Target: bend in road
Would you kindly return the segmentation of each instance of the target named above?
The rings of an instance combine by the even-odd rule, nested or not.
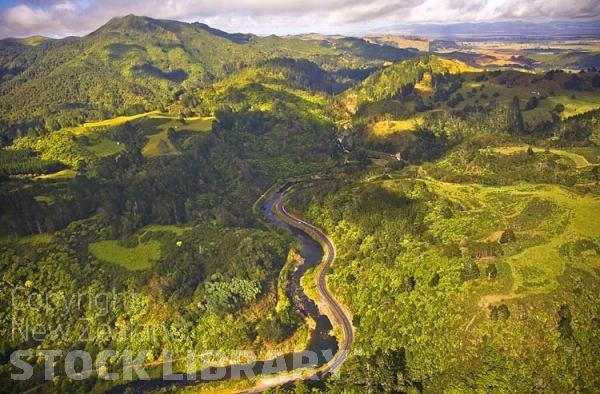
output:
[[[273,206],[280,218],[284,220],[288,225],[306,233],[317,242],[322,245],[324,253],[323,262],[320,267],[317,276],[317,288],[319,296],[331,312],[336,322],[342,330],[343,334],[343,338],[338,351],[331,360],[327,363],[326,367],[318,372],[319,376],[326,376],[330,374],[338,372],[341,366],[346,359],[354,339],[354,332],[350,317],[344,308],[331,293],[327,286],[327,271],[332,264],[336,256],[336,250],[333,242],[322,230],[311,224],[291,214],[285,209],[284,200],[287,194],[282,194],[278,200]]]

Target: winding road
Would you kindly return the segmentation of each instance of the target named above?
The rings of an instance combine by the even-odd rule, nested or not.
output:
[[[272,202],[271,208],[276,220],[271,216],[271,220],[281,227],[292,228],[305,234],[321,246],[323,253],[322,261],[318,268],[316,284],[319,300],[312,300],[316,303],[319,301],[327,310],[326,314],[334,328],[340,327],[344,338],[337,338],[338,342],[337,350],[329,360],[321,366],[310,369],[291,370],[286,373],[270,376],[259,377],[251,388],[240,391],[240,393],[259,393],[271,388],[293,384],[296,380],[318,380],[339,372],[342,365],[348,357],[354,340],[354,329],[351,322],[351,316],[329,291],[327,285],[327,272],[336,257],[336,251],[334,243],[321,229],[289,213],[285,208],[285,203],[290,193],[290,185],[288,183],[270,198]],[[201,380],[196,380],[196,374],[190,377],[185,374],[183,380],[162,379],[138,380],[112,388],[109,392],[115,394],[123,393],[128,388],[138,392],[154,391],[162,387],[173,386],[183,387],[201,384]],[[219,368],[226,371],[234,369],[245,371],[248,366],[238,365]],[[28,393],[37,391],[49,383],[45,382],[26,391]],[[160,365],[163,361],[152,363],[146,363],[141,366],[145,367]],[[267,196],[263,195],[261,199]]]
[[[349,356],[351,347],[354,340],[354,331],[349,314],[339,301],[331,294],[327,286],[327,272],[336,257],[336,251],[334,243],[322,230],[288,212],[285,208],[285,202],[290,191],[288,186],[284,186],[278,193],[277,199],[272,203],[272,210],[278,220],[291,227],[304,233],[321,245],[323,252],[323,258],[317,273],[317,292],[322,303],[329,311],[335,322],[334,327],[340,327],[343,334],[338,350],[325,365],[312,371],[291,371],[287,374],[271,378],[267,377],[261,380],[252,388],[243,392],[248,394],[261,392],[274,387],[288,385],[297,380],[317,380],[339,372],[342,365]]]
[[[337,324],[342,330],[343,334],[343,338],[339,346],[339,350],[327,364],[325,368],[320,371],[320,376],[324,376],[338,372],[340,367],[346,359],[354,339],[354,333],[351,318],[348,313],[344,308],[335,298],[328,289],[327,284],[327,271],[332,264],[336,256],[336,251],[335,246],[331,239],[320,229],[311,224],[304,221],[289,213],[285,208],[285,202],[286,194],[282,194],[273,207],[280,219],[284,221],[290,226],[304,232],[320,244],[323,248],[324,255],[323,260],[317,275],[317,288],[319,296],[333,316]]]

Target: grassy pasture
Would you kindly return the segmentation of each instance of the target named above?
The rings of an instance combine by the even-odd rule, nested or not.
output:
[[[166,155],[175,155],[180,153],[170,140],[168,136],[168,130],[163,130],[155,134],[149,135],[147,138],[147,142],[142,150],[142,154],[147,157],[154,157]]]
[[[133,116],[124,116],[97,122],[89,122],[77,127],[66,128],[39,138],[33,138],[25,137],[16,141],[15,146],[35,151],[44,160],[50,160],[62,162],[71,168],[54,173],[36,177],[35,180],[52,180],[74,178],[77,173],[75,169],[80,162],[90,158],[99,158],[113,156],[128,149],[123,143],[116,141],[110,134],[110,129],[130,121],[135,121],[139,126],[148,139],[142,153],[149,157],[180,153],[168,136],[168,130],[194,132],[207,132],[211,130],[213,117],[194,117],[181,119],[154,111]]]
[[[536,124],[545,121],[550,121],[552,118],[550,112],[559,104],[564,105],[565,109],[559,116],[563,119],[582,114],[600,108],[600,104],[596,94],[585,92],[577,92],[574,94],[562,94],[548,97],[540,101],[538,106],[534,109],[522,112],[525,122],[532,124]]]
[[[194,117],[186,118],[182,121],[177,117],[161,114],[159,110],[130,116],[123,116],[96,122],[87,122],[80,126],[69,128],[69,131],[76,135],[89,135],[94,133],[98,130],[118,126],[126,123],[135,121],[140,122],[143,130],[148,134],[147,141],[142,153],[147,157],[154,157],[164,155],[174,155],[180,153],[168,137],[168,130],[171,128],[176,131],[207,132],[211,130],[212,123],[214,118],[210,117]],[[124,150],[125,146],[117,142],[107,138],[101,138],[90,146],[86,147],[87,151],[96,156],[101,157],[111,156]]]
[[[157,116],[161,113],[158,111],[153,111],[151,112],[143,113],[130,116],[122,116],[104,120],[100,121],[91,122],[87,122],[77,127],[72,128],[72,131],[76,134],[85,134],[98,128],[113,127],[117,126],[136,120],[148,117]]]
[[[67,169],[51,174],[47,174],[38,176],[33,179],[37,180],[48,180],[67,179],[74,178],[77,174],[76,170],[72,169]]]
[[[106,138],[102,138],[96,143],[90,146],[87,146],[86,149],[95,156],[102,157],[112,156],[125,150],[125,146],[119,142]]]
[[[171,225],[164,225],[155,224],[144,227],[138,232],[142,235],[148,232],[161,232],[172,233],[176,235],[181,235],[187,231],[191,229],[191,227],[186,227]]]
[[[121,245],[115,240],[109,240],[101,241],[90,244],[89,250],[92,255],[101,260],[121,266],[131,271],[143,270],[150,269],[153,265],[161,256],[161,240],[153,237],[146,241],[142,241],[147,233],[169,233],[179,237],[192,228],[181,226],[152,224],[141,229],[135,234],[139,244],[134,247],[126,247]]]
[[[139,244],[135,247],[129,248],[119,245],[117,241],[113,240],[106,240],[93,243],[89,245],[89,250],[92,255],[101,260],[118,265],[131,271],[146,270],[151,268],[154,262],[160,258],[161,252],[160,242],[155,240]]]
[[[108,128],[122,125],[128,122],[157,119],[160,120],[182,123],[178,121],[178,117],[163,114],[157,110],[145,113],[128,116],[121,116],[100,121],[88,122],[76,127],[69,128],[70,131],[77,135],[86,134],[102,128]],[[184,129],[191,131],[207,131],[212,123],[212,117],[191,117],[189,118],[185,118],[185,124],[190,124]]]
[[[162,116],[156,116],[143,121],[142,127],[150,132],[147,138],[147,142],[142,151],[143,155],[147,157],[155,157],[165,155],[174,155],[179,154],[178,150],[173,144],[169,137],[168,132],[170,128],[177,132],[181,131],[198,132],[207,132],[211,130],[213,118],[204,118],[200,117],[194,118],[189,118],[182,122],[174,118]]]
[[[0,244],[15,242],[20,246],[30,247],[34,247],[43,245],[51,243],[54,239],[54,235],[50,233],[40,233],[42,234],[37,234],[15,238],[8,236],[0,238]]]
[[[498,259],[509,265],[512,277],[511,291],[503,296],[507,299],[516,295],[523,296],[550,292],[557,287],[559,278],[564,272],[570,261],[560,253],[560,249],[565,243],[582,239],[593,239],[600,240],[600,218],[597,214],[600,210],[600,198],[589,195],[581,196],[556,185],[538,185],[524,184],[496,187],[447,183],[434,180],[426,180],[427,185],[438,194],[458,203],[466,209],[467,217],[450,218],[449,223],[432,225],[449,227],[456,234],[469,234],[475,239],[483,241],[489,239],[500,230],[504,228],[514,228],[517,232],[517,242],[508,252],[506,256]],[[600,258],[595,256],[581,267],[593,273],[593,266],[600,262]]]
[[[415,117],[410,119],[398,120],[386,120],[377,122],[372,126],[371,131],[372,135],[377,137],[384,136],[398,132],[414,131],[417,127],[419,125],[423,123],[424,119],[423,117]]]
[[[506,85],[493,78],[481,81],[475,79],[482,74],[466,72],[462,75],[464,79],[463,86],[456,92],[463,96],[464,100],[455,107],[457,109],[492,102],[496,102],[503,105],[509,105],[515,96],[520,98],[523,117],[525,122],[533,126],[541,122],[552,120],[551,111],[559,104],[564,105],[565,109],[559,116],[564,119],[600,108],[597,92],[582,92],[565,89],[563,85],[573,74],[556,74],[553,80],[544,80],[541,75],[526,73],[513,73],[505,72],[502,77],[509,81]],[[529,110],[524,110],[526,102],[533,96],[537,96],[540,100],[536,108]]]
[[[552,153],[563,157],[568,159],[573,162],[575,166],[580,167],[578,168],[588,167],[592,165],[587,158],[580,154],[571,151],[556,149],[549,149],[548,151]],[[496,148],[490,148],[492,152],[510,155],[511,154],[525,152],[529,149],[527,145],[522,145],[518,146],[511,146]],[[546,150],[542,148],[537,148],[533,147],[534,153],[542,153]]]

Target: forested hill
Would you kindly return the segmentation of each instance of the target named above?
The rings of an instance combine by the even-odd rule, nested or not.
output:
[[[179,105],[183,93],[208,85],[239,70],[278,58],[303,59],[311,62],[343,79],[362,78],[374,67],[379,66],[385,61],[395,61],[412,56],[411,52],[393,47],[369,43],[360,39],[341,38],[337,40],[321,41],[272,36],[264,37],[242,34],[230,34],[199,23],[187,23],[131,16],[116,18],[86,37],[70,37],[59,40],[36,37],[24,40],[10,39],[0,40],[0,125],[5,141],[27,133],[38,134],[94,120],[158,109],[167,111]]]

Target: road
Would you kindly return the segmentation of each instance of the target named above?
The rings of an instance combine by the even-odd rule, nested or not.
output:
[[[338,340],[338,350],[326,365],[316,370],[306,370],[294,371],[278,376],[261,378],[252,388],[240,391],[240,393],[259,393],[271,388],[290,384],[297,380],[314,380],[338,373],[342,365],[347,358],[354,340],[354,333],[350,315],[331,293],[327,286],[327,271],[334,261],[336,256],[335,246],[331,239],[320,229],[288,212],[285,208],[285,203],[288,191],[285,191],[273,204],[273,211],[282,222],[305,233],[321,245],[323,252],[323,260],[318,269],[317,278],[317,290],[322,303],[329,309],[333,326],[341,328],[344,337]],[[134,388],[139,392],[151,391],[161,387],[166,382],[160,378],[148,381],[135,381],[128,385],[117,386],[113,388],[113,392],[123,392],[127,387]],[[24,392],[31,393],[39,390],[49,382],[45,382]],[[183,386],[199,384],[194,380],[187,382],[181,382]],[[160,361],[143,365],[146,367],[153,365],[160,365],[164,361]],[[170,380],[166,383],[173,384]]]
[[[289,213],[285,208],[286,194],[283,194],[273,206],[274,210],[281,220],[285,221],[289,225],[306,233],[323,247],[324,256],[317,275],[317,288],[319,296],[333,316],[338,327],[342,328],[343,336],[338,351],[325,367],[320,371],[319,376],[326,376],[330,374],[338,372],[348,355],[354,340],[354,333],[353,328],[349,314],[330,292],[327,286],[327,271],[332,264],[336,256],[336,251],[335,246],[331,239],[320,229]]]

